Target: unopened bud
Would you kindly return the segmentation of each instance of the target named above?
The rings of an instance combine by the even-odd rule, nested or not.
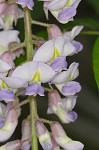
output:
[[[57,122],[55,122],[51,127],[53,138],[55,139],[56,143],[60,145],[62,148],[70,150],[82,150],[84,146],[81,142],[77,141],[73,141],[72,139],[67,136],[64,130],[61,125]]]
[[[44,150],[51,150],[52,148],[52,144],[50,134],[46,127],[44,126],[43,122],[42,122],[38,120],[36,122],[36,126],[37,136],[39,140],[39,141],[42,146]]]
[[[58,92],[59,91],[54,90],[50,92],[49,93],[48,97],[49,107],[47,112],[49,115],[51,111],[54,113],[56,113],[58,105],[62,105],[61,97],[60,96]]]
[[[30,121],[28,119],[24,119],[26,120],[23,120],[22,125],[22,139],[20,140],[23,140],[28,139],[31,135],[31,128]],[[31,145],[30,141],[27,141],[23,143],[21,149],[22,150],[30,150]]]
[[[58,26],[54,24],[50,26],[50,28],[49,26],[47,30],[48,32],[48,38],[51,39],[59,37],[62,37],[62,32]]]
[[[6,144],[0,147],[0,150],[20,150],[21,146],[21,141],[20,140],[16,140],[16,141],[9,142]]]
[[[60,150],[60,146],[58,145],[53,137],[54,136],[51,136],[52,144],[52,150]]]
[[[16,111],[13,107],[13,109],[10,109],[6,115],[6,117],[4,125],[0,130],[0,142],[3,142],[7,140],[11,137],[15,130],[18,123],[18,116]]]
[[[13,61],[12,54],[8,51],[4,52],[1,56],[1,59],[12,67],[14,67],[14,62]]]

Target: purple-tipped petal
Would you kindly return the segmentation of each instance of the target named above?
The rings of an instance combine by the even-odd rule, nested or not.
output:
[[[44,96],[44,88],[40,85],[42,84],[38,84],[38,89],[39,87],[38,92],[38,93],[40,96]]]
[[[33,83],[29,85],[26,89],[26,93],[24,94],[28,95],[32,95],[36,96],[38,93],[40,96],[44,96],[44,90],[42,86],[40,85],[42,84]]]
[[[81,89],[81,87],[79,83],[74,81],[70,81],[72,82],[68,82],[65,86],[62,87],[62,93],[65,95],[74,95],[80,91]]]
[[[7,89],[2,89],[0,92],[0,101],[3,100],[7,102],[14,101],[14,93],[11,91]]]
[[[75,48],[77,53],[81,51],[83,48],[83,46],[80,42],[73,40],[72,43],[73,44]]]
[[[64,57],[58,57],[57,58],[56,57],[51,65],[52,69],[53,67],[53,70],[57,72],[62,70],[66,68],[67,66],[66,58]]]
[[[74,122],[77,118],[77,113],[74,111],[70,111],[66,114],[68,115],[68,119],[72,122]]]
[[[76,9],[72,7],[66,7],[63,11],[59,13],[58,18],[61,22],[62,21],[68,20],[75,16],[76,14]]]

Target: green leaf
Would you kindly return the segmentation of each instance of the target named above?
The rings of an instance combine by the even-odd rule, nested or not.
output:
[[[93,67],[95,78],[98,88],[99,90],[99,37],[98,37],[95,42],[93,50]]]

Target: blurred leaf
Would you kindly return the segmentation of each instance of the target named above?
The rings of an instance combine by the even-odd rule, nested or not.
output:
[[[98,88],[99,90],[99,37],[98,37],[95,42],[95,44],[93,50],[93,67],[95,78]]]
[[[87,0],[95,9],[99,15],[99,0]]]
[[[36,20],[37,20],[45,16],[44,14],[43,7],[43,2],[39,1],[41,2],[35,0],[35,4],[33,8],[33,11],[31,11],[32,15],[32,18]]]
[[[62,29],[69,29],[77,25],[84,25],[86,27],[94,30],[99,29],[99,21],[95,20],[97,19],[89,18],[84,18],[80,19],[75,19],[75,21],[74,22],[70,22],[64,25],[62,25]]]
[[[48,36],[46,28],[45,30],[43,30],[37,33],[36,36],[38,36],[44,38],[46,40],[48,40]]]

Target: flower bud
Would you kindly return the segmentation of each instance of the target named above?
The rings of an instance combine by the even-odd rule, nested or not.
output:
[[[9,142],[6,144],[0,147],[1,150],[20,150],[21,146],[21,141],[20,140],[16,140],[16,141]]]
[[[60,150],[60,146],[58,145],[53,137],[54,136],[51,136],[52,144],[52,150]]]
[[[19,104],[19,99],[17,98],[15,98],[13,102],[8,102],[7,105],[7,111],[8,111]],[[16,109],[16,111],[18,115],[18,118],[21,114],[21,107],[20,107]]]
[[[59,94],[56,90],[52,90],[54,91],[49,92],[48,98],[49,106],[47,113],[49,114],[52,113],[56,113],[58,105],[62,105],[62,103],[61,98]]]
[[[64,106],[64,102],[61,98],[59,94],[56,90],[54,90],[50,92],[49,95],[49,106],[47,112],[49,114],[53,113],[57,115],[62,122],[63,123],[68,123],[73,122],[77,119],[77,115],[76,112],[73,111],[72,112],[70,108],[68,111],[68,107],[66,110],[66,102]],[[74,104],[70,104],[72,105]],[[74,106],[70,106],[72,107]]]
[[[48,36],[49,40],[54,38],[61,37],[62,37],[62,32],[58,26],[54,24],[52,25],[51,26],[47,28],[48,34]]]
[[[55,122],[51,127],[53,138],[55,139],[56,143],[60,145],[62,148],[70,150],[82,150],[84,146],[81,142],[77,141],[73,141],[72,139],[67,136],[64,130],[61,125],[57,122]]]
[[[1,59],[8,64],[13,67],[14,67],[14,63],[12,58],[12,54],[8,51],[4,52],[1,56]]]
[[[0,130],[0,142],[3,142],[7,140],[11,137],[15,130],[18,123],[18,116],[16,111],[13,107],[13,109],[11,109],[7,112],[6,117],[5,124],[4,125]]]
[[[51,150],[52,148],[52,144],[50,134],[49,132],[44,125],[43,122],[42,122],[38,120],[36,122],[36,126],[37,136],[39,140],[39,141],[42,146],[44,150]]]
[[[31,135],[31,128],[30,121],[28,119],[24,119],[22,123],[22,139],[20,140],[23,140],[28,139]],[[30,141],[27,141],[23,143],[21,149],[22,150],[30,150],[31,145]]]

